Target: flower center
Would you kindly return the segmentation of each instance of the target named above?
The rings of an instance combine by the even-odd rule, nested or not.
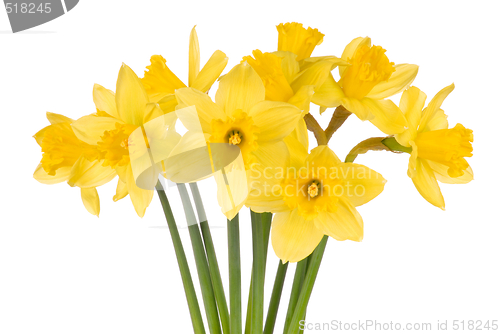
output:
[[[233,114],[233,116],[224,121],[220,119],[213,120],[211,124],[212,132],[208,142],[213,143],[228,143],[231,145],[238,145],[242,154],[246,169],[249,169],[251,165],[255,160],[252,152],[256,150],[258,146],[257,140],[258,128],[254,124],[252,118],[240,110],[236,110]]]
[[[239,131],[235,130],[229,132],[229,137],[228,141],[230,145],[239,145],[243,139]]]
[[[313,198],[317,196],[318,196],[319,192],[319,182],[317,181],[312,181],[310,185],[309,184],[308,189],[307,191],[310,197]]]
[[[344,92],[346,96],[353,98],[360,99],[364,97],[380,82],[387,81],[395,70],[394,63],[389,61],[388,57],[385,54],[386,50],[379,46],[375,46],[369,47],[365,45],[359,47],[352,58],[348,59],[348,61],[351,65],[347,67],[341,79]]]
[[[101,141],[97,142],[98,149],[101,153],[101,159],[104,159],[103,166],[110,166],[114,168],[118,166],[124,166],[130,162],[129,149],[129,135],[138,127],[133,125],[116,123],[115,129],[109,131],[105,131],[101,137]]]
[[[461,124],[457,124],[454,128],[431,131],[419,133],[415,141],[418,151],[418,157],[440,163],[449,167],[448,174],[451,177],[460,177],[469,166],[464,157],[472,157],[472,149],[473,135],[472,130],[466,128]]]
[[[330,169],[324,166],[314,167],[303,167],[297,170],[287,170],[287,174],[281,185],[283,196],[285,202],[291,210],[298,208],[299,214],[307,220],[314,219],[321,211],[335,212],[337,209],[338,196],[340,196],[342,191],[342,180],[338,178],[338,173],[335,173]]]

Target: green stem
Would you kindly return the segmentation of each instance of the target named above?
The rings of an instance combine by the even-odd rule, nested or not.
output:
[[[250,334],[262,334],[263,330],[264,294],[265,261],[265,254],[263,226],[261,218],[261,215],[251,211],[252,231],[253,253],[253,274],[252,276],[253,280],[252,289],[251,328]]]
[[[265,262],[267,262],[267,254],[270,235],[271,224],[272,218],[272,213],[265,213],[257,214],[261,216],[263,228],[263,232],[264,248],[266,256],[265,257]],[[245,327],[245,334],[250,334],[251,318],[252,303],[253,287],[253,267],[252,269],[252,275],[250,284],[248,300]]]
[[[284,283],[288,266],[288,262],[284,265],[280,259],[279,263],[272,292],[265,324],[264,333],[262,334],[272,334],[274,330],[276,320]]]
[[[300,320],[304,319],[306,310],[312,291],[319,269],[328,239],[328,236],[324,236],[320,243],[310,257],[310,262],[299,297],[287,334],[297,334],[299,331]]]
[[[264,245],[265,257],[264,261],[267,262],[267,260],[268,246],[270,237],[270,233],[272,218],[272,213],[268,212],[264,212],[259,214],[261,218],[263,229],[263,235]]]
[[[185,184],[176,184],[182,201],[186,217],[194,255],[204,303],[209,329],[211,334],[221,334],[221,329],[215,297],[211,279],[209,266],[202,239],[198,225]]]
[[[230,326],[231,330],[231,334],[242,334],[242,314],[241,291],[241,273],[240,250],[239,214],[237,214],[233,219],[227,221],[228,227],[228,247],[229,269],[229,281],[231,318],[231,322]]]
[[[246,316],[245,329],[244,333],[246,334],[250,334],[251,324],[251,315],[252,305],[253,285],[253,268],[252,266],[251,275],[251,279],[250,283],[248,300],[247,305],[247,311]]]
[[[174,217],[166,195],[164,190],[159,181],[156,188],[167,222],[170,232],[182,280],[190,314],[194,332],[196,334],[205,334],[204,326],[197,298],[192,279],[187,260]]]
[[[199,219],[203,239],[208,260],[209,268],[216,300],[222,325],[223,334],[230,334],[230,321],[228,308],[219,267],[214,246],[213,241],[205,211],[199,190],[196,183],[190,183],[190,188],[192,193]]]
[[[307,269],[308,265],[308,257],[297,263],[289,301],[285,322],[283,334],[287,334],[297,303],[302,286]]]
[[[369,151],[389,151],[395,153],[401,153],[403,152],[411,154],[413,148],[403,146],[399,144],[393,136],[387,137],[375,137],[369,138],[357,144],[348,154],[345,159],[345,162],[354,162],[358,155],[366,153]]]

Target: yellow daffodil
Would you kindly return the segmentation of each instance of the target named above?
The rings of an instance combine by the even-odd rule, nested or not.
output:
[[[265,100],[265,88],[260,78],[254,69],[245,62],[236,66],[220,80],[214,103],[207,94],[195,89],[189,88],[178,89],[175,94],[178,102],[178,109],[192,106],[196,107],[203,132],[209,146],[222,143],[237,147],[241,152],[243,159],[244,169],[248,171],[253,164],[259,164],[264,167],[273,165],[277,163],[282,164],[288,159],[288,151],[283,139],[292,132],[301,116],[301,112],[296,106],[283,102]],[[168,178],[179,183],[179,173],[184,173],[186,166],[198,163],[196,156],[187,156],[182,163],[170,168],[167,173]],[[229,212],[224,212],[230,220],[239,211],[239,207]],[[224,184],[219,182],[219,190],[225,188]],[[185,135],[179,146],[186,140]],[[191,180],[198,179],[194,174]],[[185,126],[189,129],[189,123]],[[243,182],[247,182],[246,177]]]
[[[116,176],[116,172],[111,168],[103,164],[97,160],[99,153],[96,145],[90,145],[78,139],[70,125],[76,121],[62,115],[48,112],[47,117],[51,124],[38,132],[33,136],[40,146],[43,153],[41,161],[34,173],[34,178],[38,181],[45,184],[54,184],[67,181],[70,186],[75,186],[81,188],[81,197],[84,205],[89,212],[94,215],[99,215],[100,207],[99,197],[96,188],[108,182]],[[97,117],[95,114],[87,117]]]
[[[404,132],[395,136],[399,144],[412,148],[408,171],[408,175],[421,195],[430,203],[444,210],[445,203],[437,181],[453,184],[461,184],[470,182],[473,178],[473,171],[464,157],[472,157],[472,146],[473,136],[472,131],[459,124],[450,129],[448,124],[447,117],[441,107],[444,100],[454,89],[454,83],[439,91],[424,110],[426,95],[416,87],[411,87],[404,92],[401,98],[400,107],[408,120],[409,128]]]
[[[279,32],[278,41],[278,51],[270,53],[262,53],[259,49],[252,52],[253,56],[245,56],[242,61],[251,65],[262,79],[265,87],[267,100],[287,102],[295,105],[303,111],[308,112],[311,99],[315,87],[320,87],[325,81],[331,71],[338,65],[347,65],[345,61],[335,57],[324,57],[321,61],[310,63],[301,70],[300,61],[310,56],[316,45],[320,44],[324,35],[317,30],[311,28],[305,29],[300,23],[287,23],[276,26]]]
[[[359,37],[350,42],[346,47],[342,55],[342,59],[347,62],[348,66],[339,66],[340,79],[337,83],[331,74],[321,87],[315,91],[312,102],[321,106],[323,111],[326,108],[333,108],[341,105],[362,120],[368,120],[386,134],[394,134],[403,132],[407,125],[406,121],[400,109],[390,100],[386,100],[386,98],[403,91],[412,83],[418,73],[418,66],[410,64],[393,64],[385,54],[386,50],[379,46],[371,45],[371,39]]]
[[[176,89],[184,88],[187,86],[166,66],[166,60],[160,55],[153,55],[151,58],[151,64],[145,68],[149,69],[145,73],[142,82],[151,102],[158,102],[160,106],[165,112],[169,112],[175,109],[176,100],[174,94]],[[189,65],[188,86],[203,92],[207,92],[222,72],[227,64],[228,59],[224,52],[219,50],[215,51],[202,69],[200,71],[200,51],[197,33],[194,26],[190,34],[189,49]]]
[[[253,180],[263,184],[251,193],[246,203],[256,212],[276,212],[272,222],[271,239],[276,255],[284,262],[297,262],[311,254],[323,237],[327,235],[337,240],[346,240],[361,241],[363,237],[363,221],[355,207],[366,203],[381,193],[386,182],[381,175],[363,165],[341,162],[332,150],[324,145],[316,147],[308,155],[307,150],[297,137],[291,136],[286,139],[291,154],[290,165],[284,170],[269,168],[263,172],[255,170]]]
[[[151,103],[142,82],[130,68],[124,64],[120,69],[116,89],[116,95],[111,91],[99,85],[95,85],[93,95],[95,104],[98,110],[106,116],[99,117],[89,116],[83,117],[70,125],[79,139],[87,144],[97,146],[103,166],[108,166],[115,170],[119,177],[116,193],[112,200],[117,201],[129,194],[132,202],[137,213],[140,217],[144,217],[145,211],[153,198],[153,190],[142,189],[136,185],[137,175],[134,175],[130,161],[129,145],[134,145],[129,141],[129,136],[146,123],[164,114],[157,103]]]

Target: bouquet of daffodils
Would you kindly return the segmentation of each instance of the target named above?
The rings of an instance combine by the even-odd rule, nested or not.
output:
[[[156,192],[162,205],[171,235],[191,317],[193,333],[207,334],[189,266],[165,189],[165,180],[177,184],[188,224],[209,334],[273,334],[288,264],[297,262],[287,307],[283,334],[299,333],[328,239],[361,241],[363,237],[363,221],[356,208],[372,200],[382,192],[386,181],[379,173],[354,161],[358,155],[371,150],[380,150],[409,154],[408,174],[419,193],[432,205],[444,209],[445,203],[437,181],[456,184],[470,182],[474,174],[465,158],[472,156],[473,132],[460,124],[450,127],[441,105],[454,88],[453,84],[442,89],[426,104],[426,93],[411,85],[418,72],[418,66],[410,64],[395,64],[389,60],[381,46],[373,45],[369,37],[356,37],[345,48],[341,56],[312,56],[315,47],[322,42],[324,35],[316,29],[303,27],[300,23],[278,24],[278,46],[276,51],[266,52],[255,50],[223,75],[228,59],[222,51],[215,51],[201,70],[198,39],[194,27],[189,38],[189,74],[186,86],[167,66],[163,56],[155,54],[141,79],[125,63],[120,67],[115,92],[96,84],[92,90],[96,112],[74,120],[59,114],[46,113],[50,124],[34,135],[43,153],[33,178],[44,184],[66,182],[72,187],[80,187],[83,205],[92,215],[99,215],[100,203],[97,188],[118,177],[114,202],[129,196],[139,217],[143,217]],[[217,198],[223,214],[227,217],[229,282],[227,298],[202,200],[196,181],[213,177],[217,185]],[[362,120],[367,120],[386,135],[365,139],[354,147],[343,161],[327,146],[330,138],[351,114]],[[246,317],[243,316],[241,279],[239,213],[243,206],[250,208],[252,231],[252,273]],[[264,278],[269,240],[280,261],[270,298],[264,299]],[[328,125],[324,130],[309,112],[311,105],[318,105],[320,115],[328,108],[336,108]],[[318,146],[311,147],[308,138],[308,130],[314,134]],[[217,80],[218,88],[213,99],[207,93]],[[402,92],[399,106],[388,98]],[[194,206],[189,195],[186,182],[191,190]]]

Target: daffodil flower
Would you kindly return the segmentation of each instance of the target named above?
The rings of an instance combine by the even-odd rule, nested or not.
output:
[[[399,144],[412,148],[408,171],[408,175],[421,195],[430,203],[440,208],[445,209],[445,203],[437,181],[452,184],[462,184],[470,182],[473,178],[473,171],[464,157],[472,157],[472,149],[473,135],[472,131],[459,124],[450,129],[447,120],[447,116],[441,108],[443,101],[453,90],[455,86],[452,84],[439,91],[424,110],[426,94],[416,87],[411,87],[404,92],[401,98],[400,107],[408,121],[409,129],[395,137]]]
[[[382,193],[386,181],[380,174],[362,165],[351,163],[343,163],[327,145],[320,145],[307,154],[307,139],[302,136],[288,136],[285,141],[290,151],[290,165],[284,170],[269,168],[265,171],[253,170],[254,174],[253,180],[262,184],[251,192],[246,204],[257,212],[276,212],[272,222],[271,239],[275,253],[284,262],[298,262],[312,253],[325,234],[339,241],[346,240],[361,241],[363,237],[363,220],[355,207],[366,203]],[[299,134],[307,130],[302,129]]]
[[[412,83],[418,73],[418,66],[410,64],[393,64],[385,54],[386,50],[379,46],[371,45],[371,39],[367,37],[357,37],[346,46],[341,58],[349,64],[345,66],[339,66],[340,79],[338,83],[331,74],[321,87],[315,91],[312,102],[321,106],[323,110],[327,108],[333,108],[341,105],[362,120],[368,120],[386,134],[394,134],[403,132],[407,128],[407,123],[401,111],[388,97],[401,92]]]
[[[251,65],[260,76],[264,84],[266,92],[265,96],[266,100],[287,102],[296,106],[305,114],[309,112],[311,99],[315,89],[321,87],[334,68],[340,65],[348,65],[345,61],[336,57],[324,57],[319,61],[305,63],[304,59],[310,57],[315,47],[322,42],[324,35],[316,29],[310,28],[304,28],[302,24],[293,22],[278,25],[278,51],[270,53],[264,53],[259,50],[254,50],[251,56],[245,56],[242,61]],[[301,119],[298,126],[305,127],[304,121]],[[301,69],[301,62],[306,64]]]
[[[160,55],[153,55],[150,60],[151,64],[145,68],[149,69],[145,73],[142,82],[149,97],[151,102],[158,102],[165,113],[170,111],[175,110],[176,100],[174,94],[176,89],[185,88],[186,86],[168,67],[164,58]],[[227,64],[228,60],[227,56],[220,50],[215,51],[202,69],[200,71],[200,51],[197,33],[194,26],[190,34],[189,47],[189,65],[188,86],[203,92],[207,92],[222,72]]]
[[[220,80],[214,103],[207,94],[192,88],[177,89],[175,93],[178,103],[177,109],[192,106],[196,106],[202,130],[209,145],[222,143],[237,147],[241,152],[244,164],[244,170],[248,171],[253,164],[259,164],[263,168],[267,166],[282,165],[288,158],[288,151],[283,139],[292,132],[301,116],[301,112],[296,106],[283,102],[265,100],[265,87],[255,70],[245,62],[236,66]],[[178,173],[185,173],[184,169],[188,166],[199,163],[196,156],[191,157],[187,156],[176,168],[170,168],[167,173],[167,177],[175,182],[178,182]],[[233,218],[243,204],[229,212],[225,212],[229,219]],[[216,178],[219,191],[225,189],[224,180]],[[186,140],[184,135],[179,146]],[[242,182],[248,182],[245,175]],[[198,179],[193,173],[192,180]],[[189,124],[185,126],[189,129]]]
[[[54,184],[67,181],[70,186],[75,186],[81,188],[81,198],[86,209],[92,214],[98,216],[100,211],[100,203],[98,193],[96,187],[100,186],[110,181],[116,176],[116,172],[111,168],[102,164],[98,159],[99,153],[96,145],[91,145],[77,138],[70,125],[76,121],[62,115],[48,112],[47,118],[51,124],[38,132],[33,136],[40,146],[43,153],[41,161],[34,173],[34,178],[38,181],[45,184]],[[96,114],[88,117],[97,118]]]
[[[130,135],[137,129],[141,128],[144,124],[164,114],[157,103],[151,103],[147,93],[141,81],[133,71],[125,64],[120,68],[116,88],[116,95],[111,91],[99,85],[94,85],[93,98],[97,109],[107,116],[98,117],[88,116],[82,118],[71,124],[73,131],[79,139],[89,145],[97,146],[103,166],[108,166],[115,170],[119,177],[116,193],[112,200],[116,201],[129,195],[138,216],[143,217],[146,209],[150,203],[154,194],[153,190],[143,189],[137,186],[136,182],[130,161],[129,142]]]

